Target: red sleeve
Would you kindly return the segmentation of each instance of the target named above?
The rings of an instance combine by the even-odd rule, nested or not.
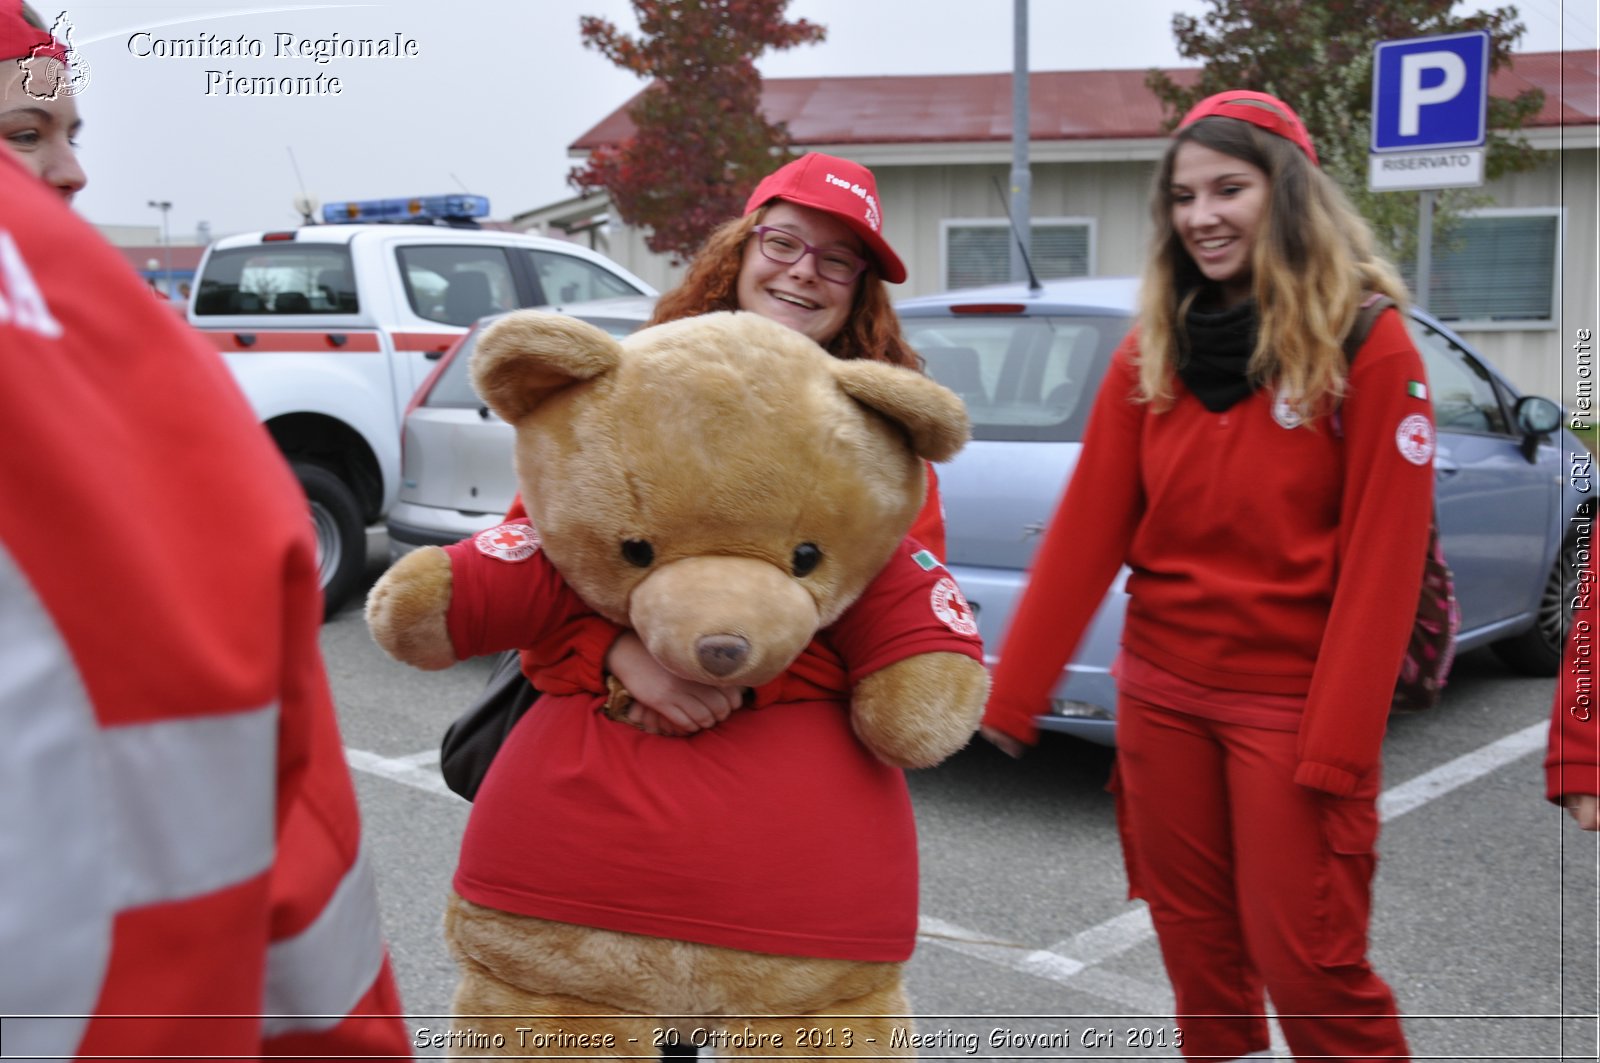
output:
[[[846,662],[850,687],[877,670],[912,656],[933,652],[957,652],[982,661],[982,643],[969,605],[942,564],[917,542],[907,538],[857,602],[827,630],[826,639]]]
[[[595,613],[571,589],[538,546],[537,534],[525,520],[508,522],[445,548],[451,560],[453,588],[447,623],[454,651],[458,659],[515,648],[522,649],[522,669],[537,688],[548,693],[604,692],[604,657],[621,629]]]
[[[1030,745],[1037,740],[1036,716],[1047,711],[1049,697],[1122,564],[1145,508],[1140,472],[1141,433],[1147,406],[1132,401],[1137,382],[1137,335],[1131,332],[1119,347],[1094,403],[1077,465],[1035,557],[1026,588],[1011,619],[995,670],[984,723]]]
[[[1600,722],[1596,721],[1595,686],[1597,624],[1600,620],[1595,601],[1596,565],[1592,551],[1589,562],[1577,577],[1578,581],[1573,590],[1573,618],[1554,702],[1545,767],[1547,798],[1556,802],[1565,794],[1600,795]]]
[[[947,558],[944,510],[940,494],[937,474],[932,463],[925,463],[927,471],[927,489],[924,503],[910,530],[909,535],[931,551],[941,562]]]
[[[1397,310],[1383,313],[1354,360],[1339,414],[1344,446],[1345,468],[1338,539],[1338,577],[1299,732],[1297,783],[1337,795],[1349,795],[1378,762],[1395,683],[1415,617],[1415,604],[1420,596],[1429,522],[1433,512],[1434,419],[1429,401],[1412,395],[1411,383],[1426,381],[1424,367]]]
[[[263,1028],[262,1052],[267,1055],[298,1054],[313,1057],[367,1056],[410,1057],[411,1046],[391,965],[379,926],[378,903],[369,858],[363,851],[359,809],[319,648],[323,612],[313,551],[308,544],[292,556],[286,581],[280,765],[279,830],[270,879],[270,948],[266,955],[265,980],[274,1010],[290,1000],[313,1012],[337,1008],[343,1021],[311,1024],[302,1019],[281,1020]],[[332,982],[350,996],[337,1003],[318,994],[317,987],[329,986],[328,971],[344,972]]]
[[[522,653],[522,668],[539,689],[552,693],[596,692],[605,690],[605,656],[623,629],[597,614],[575,617],[561,633],[559,642],[551,646],[547,654],[527,652]],[[523,500],[519,492],[513,499],[504,523],[530,523]]]
[[[516,648],[533,650],[543,657],[546,649],[560,641],[564,627],[594,614],[567,585],[541,548],[532,526],[524,521],[506,523],[445,548],[452,565],[452,595],[446,619],[453,647],[458,659]]]

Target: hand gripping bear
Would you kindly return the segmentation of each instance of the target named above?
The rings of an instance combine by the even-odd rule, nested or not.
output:
[[[471,363],[479,395],[516,430],[515,462],[530,521],[507,524],[445,549],[420,549],[395,564],[371,592],[367,618],[376,640],[395,658],[426,670],[516,646],[541,696],[502,747],[473,804],[446,918],[446,936],[463,974],[454,1005],[456,1044],[482,1052],[596,1058],[649,1055],[672,1043],[710,1046],[718,1055],[907,1056],[908,1003],[901,980],[917,929],[916,836],[902,768],[933,765],[965,745],[977,725],[988,685],[972,615],[948,572],[906,535],[924,497],[924,460],[946,460],[966,441],[966,412],[953,393],[910,369],[833,358],[801,334],[752,314],[714,314],[647,329],[621,342],[575,319],[526,310],[486,329]],[[666,668],[688,679],[748,690],[743,706],[716,727],[682,738],[648,733],[610,715],[603,652],[628,627]]]

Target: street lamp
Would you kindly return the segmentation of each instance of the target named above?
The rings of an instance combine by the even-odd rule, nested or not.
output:
[[[174,290],[171,257],[171,246],[168,231],[168,215],[173,203],[169,201],[162,201],[150,200],[147,205],[152,208],[159,209],[162,213],[162,243],[164,248],[166,281],[165,290],[169,301],[173,296]]]

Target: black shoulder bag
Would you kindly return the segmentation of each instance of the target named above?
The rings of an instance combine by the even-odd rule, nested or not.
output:
[[[446,730],[441,743],[440,769],[447,786],[458,795],[472,801],[494,757],[516,723],[539,697],[539,693],[523,675],[519,650],[509,650],[497,655],[494,668],[481,694]]]

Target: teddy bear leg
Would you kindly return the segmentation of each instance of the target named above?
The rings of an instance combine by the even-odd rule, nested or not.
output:
[[[620,1013],[616,1009],[572,996],[530,994],[497,978],[485,967],[470,961],[461,963],[462,977],[455,994],[451,1032],[453,1058],[556,1057],[571,1061],[648,1057],[658,1052],[652,1032],[658,1024],[655,1020]]]
[[[911,1031],[910,1005],[901,979],[897,976],[863,995],[838,1002],[806,1015],[779,1017],[756,1017],[730,1024],[727,1043],[714,1049],[717,1057],[757,1056],[822,1059],[833,1057],[913,1059],[917,1053],[907,1040]]]

